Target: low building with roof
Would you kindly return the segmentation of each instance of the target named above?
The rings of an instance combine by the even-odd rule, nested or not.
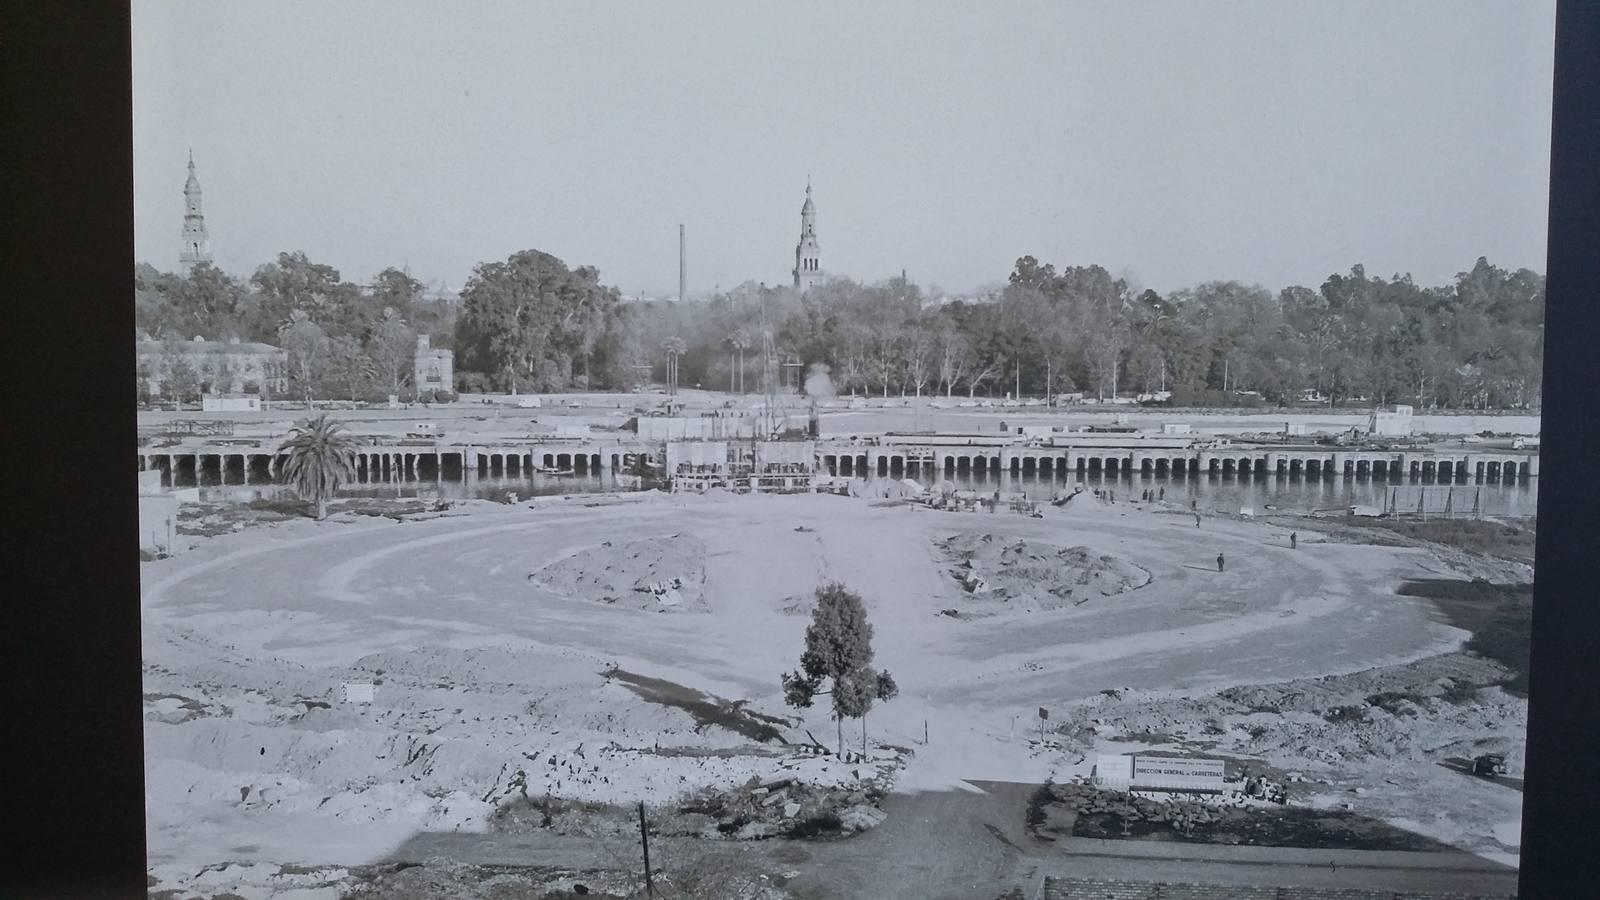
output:
[[[192,377],[195,394],[230,395],[278,395],[287,392],[288,359],[286,351],[273,345],[238,340],[214,341],[196,337],[188,341],[139,340],[136,345],[136,361],[142,390],[154,395],[161,394],[177,369],[185,366]]]

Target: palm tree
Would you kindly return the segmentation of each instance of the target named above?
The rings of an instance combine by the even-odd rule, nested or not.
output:
[[[662,340],[661,348],[667,354],[667,377],[669,394],[676,395],[677,391],[678,367],[678,359],[686,350],[686,343],[681,337],[673,336]]]
[[[733,375],[730,376],[730,391],[743,392],[744,372],[743,353],[752,343],[750,334],[747,330],[741,327],[732,334],[729,341],[737,355],[737,366],[730,358],[730,365],[737,378],[737,386],[734,386]]]
[[[294,485],[297,492],[314,503],[316,520],[326,518],[328,501],[342,483],[353,480],[355,476],[355,455],[354,442],[338,421],[330,421],[325,414],[296,424],[281,449],[288,457],[280,473],[283,481]]]

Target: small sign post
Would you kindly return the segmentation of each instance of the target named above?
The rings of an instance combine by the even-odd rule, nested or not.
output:
[[[1039,707],[1038,712],[1040,723],[1041,744],[1043,744],[1045,739],[1045,723],[1049,717],[1048,710],[1043,707]]]
[[[649,858],[648,845],[648,837],[644,805],[641,800],[638,805],[640,829],[644,863],[647,898],[654,898],[653,881]]]

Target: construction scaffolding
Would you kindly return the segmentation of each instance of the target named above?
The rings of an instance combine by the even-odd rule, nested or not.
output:
[[[1424,486],[1391,486],[1383,512],[1391,518],[1411,518],[1425,521],[1430,517],[1452,519],[1456,518],[1479,519],[1483,517],[1482,487],[1471,485],[1446,485]]]
[[[743,441],[683,441],[669,443],[667,450],[671,491],[699,492],[719,488],[740,492],[761,492],[782,493],[809,492],[815,489],[814,468],[815,444],[810,441],[784,441],[747,440]]]

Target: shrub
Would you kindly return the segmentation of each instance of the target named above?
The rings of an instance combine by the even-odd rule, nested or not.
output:
[[[494,389],[494,385],[489,376],[481,372],[462,372],[455,374],[456,385],[462,393],[491,393]]]

